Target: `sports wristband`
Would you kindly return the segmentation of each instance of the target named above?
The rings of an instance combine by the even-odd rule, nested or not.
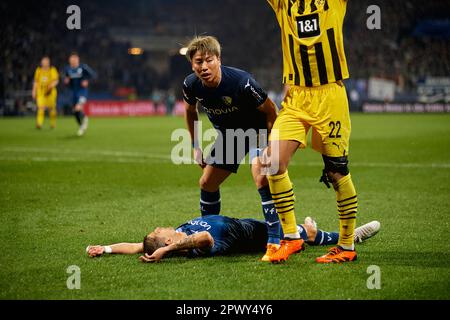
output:
[[[112,253],[112,248],[109,246],[104,246],[104,252],[109,254]]]

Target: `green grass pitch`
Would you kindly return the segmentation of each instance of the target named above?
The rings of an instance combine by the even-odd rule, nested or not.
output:
[[[171,258],[156,264],[139,263],[138,256],[109,256],[93,259],[86,257],[85,250],[87,245],[141,240],[154,226],[176,226],[198,215],[198,206],[200,169],[194,165],[175,166],[170,160],[170,152],[175,143],[169,139],[173,130],[184,126],[184,119],[171,117],[91,119],[87,135],[81,138],[74,136],[77,129],[73,118],[58,118],[57,129],[36,131],[33,118],[0,119],[0,241],[2,248],[0,259],[0,299],[450,299],[450,238],[449,233],[450,193],[450,115],[371,115],[353,114],[350,167],[359,198],[358,224],[379,220],[383,228],[376,237],[357,247],[359,256],[357,262],[340,265],[318,265],[313,260],[327,250],[323,247],[308,247],[303,253],[292,256],[284,265],[272,265],[259,262],[260,255],[244,255],[195,259]],[[314,216],[323,230],[336,230],[338,223],[333,191],[318,182],[322,167],[320,155],[308,148],[297,153],[289,170],[297,197],[296,214],[299,222],[307,215]],[[258,194],[252,182],[248,165],[244,165],[222,187],[222,213],[230,216],[262,218]],[[72,265],[80,266],[82,287],[77,291],[66,288],[67,268]],[[367,289],[368,269],[372,264],[380,267],[381,289]]]

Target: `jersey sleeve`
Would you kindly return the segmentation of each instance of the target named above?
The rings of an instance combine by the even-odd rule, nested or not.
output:
[[[264,89],[259,85],[259,83],[250,76],[246,78],[240,82],[240,94],[243,101],[245,105],[246,105],[250,108],[257,108],[263,104],[266,100],[268,96]]]
[[[83,79],[93,79],[97,78],[97,74],[96,73],[92,68],[85,64],[82,66],[83,70]]]
[[[37,68],[36,69],[34,73],[34,80],[35,82],[39,82],[39,72],[40,68],[39,67]]]
[[[282,8],[283,4],[290,0],[267,0],[267,1],[275,12],[279,12]]]
[[[196,101],[195,97],[193,93],[193,89],[191,81],[187,78],[183,81],[183,89],[182,87],[183,93],[183,98],[186,103],[190,105],[196,105]]]

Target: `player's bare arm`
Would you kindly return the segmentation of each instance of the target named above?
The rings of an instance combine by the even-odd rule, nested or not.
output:
[[[34,100],[36,100],[37,90],[38,84],[35,80],[33,83],[32,94],[33,101]]]
[[[91,257],[95,257],[103,255],[106,251],[106,248],[110,248],[112,254],[137,254],[143,252],[143,242],[137,243],[121,243],[113,244],[105,246],[100,245],[88,246],[87,250],[87,254]]]
[[[63,81],[64,85],[67,85],[65,86],[69,85],[70,81],[70,78],[66,75],[65,74]]]
[[[53,80],[48,86],[46,94],[49,95],[54,88],[59,84],[59,80]]]
[[[260,105],[257,109],[261,112],[262,112],[266,115],[267,127],[269,132],[270,132],[277,116],[277,108],[274,102],[269,98],[267,98],[264,103]]]
[[[87,88],[89,86],[89,82],[86,78],[85,80],[81,81],[81,85],[83,88]]]
[[[143,262],[157,262],[161,260],[164,256],[171,252],[177,252],[186,251],[190,249],[208,249],[214,247],[214,240],[209,232],[204,231],[197,233],[187,236],[182,239],[172,243],[164,247],[158,249],[151,255],[146,254],[139,259]]]
[[[207,165],[203,162],[203,157],[202,150],[198,147],[198,143],[199,142],[195,141],[195,122],[198,121],[198,113],[196,105],[192,105],[187,103],[185,103],[185,119],[191,138],[192,143],[193,145],[194,159],[199,165],[202,169]]]

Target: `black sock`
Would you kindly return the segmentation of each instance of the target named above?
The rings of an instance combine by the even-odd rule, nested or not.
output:
[[[74,114],[78,124],[81,125],[82,121],[81,115],[79,111],[75,111]]]
[[[219,190],[215,192],[210,192],[203,190],[201,190],[200,203],[200,208],[202,216],[207,215],[215,215],[220,214],[221,203],[220,196],[220,192]]]

